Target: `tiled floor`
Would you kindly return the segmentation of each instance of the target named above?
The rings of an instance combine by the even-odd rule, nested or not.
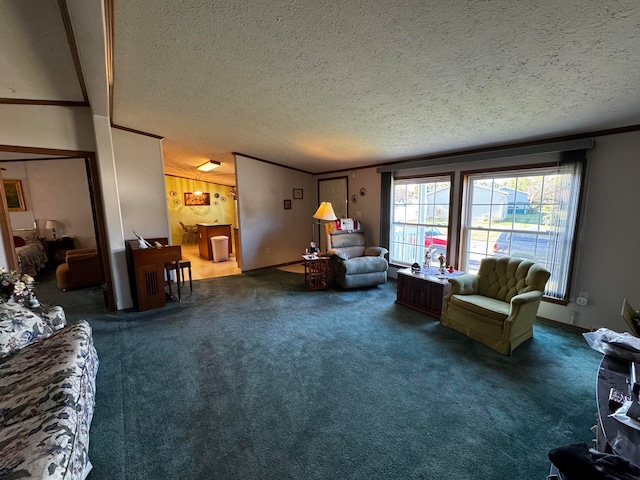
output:
[[[182,245],[182,257],[183,261],[191,261],[192,269],[192,277],[194,280],[201,279],[241,274],[241,271],[235,259],[235,255],[233,253],[228,261],[220,262],[209,261],[199,256],[199,252],[198,245]]]

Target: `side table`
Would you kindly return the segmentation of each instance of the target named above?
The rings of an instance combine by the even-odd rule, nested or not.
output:
[[[397,290],[397,298],[395,303],[402,305],[428,315],[439,320],[441,318],[443,299],[445,295],[449,292],[451,286],[447,279],[441,279],[436,276],[422,273],[412,273],[411,268],[406,268],[398,271]]]
[[[309,291],[320,290],[324,290],[328,289],[328,281],[329,257],[321,257],[309,255],[303,255],[305,274],[305,283]]]
[[[58,265],[65,262],[66,251],[74,249],[74,237],[62,237],[64,238],[53,240],[46,240],[46,245],[48,260],[49,263],[53,265]]]

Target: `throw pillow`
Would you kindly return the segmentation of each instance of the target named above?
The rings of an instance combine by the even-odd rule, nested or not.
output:
[[[35,342],[39,341],[52,335],[53,331],[51,327],[41,318],[29,310],[16,303],[2,303],[0,306],[0,358],[4,357]]]
[[[24,239],[22,237],[18,236],[13,236],[14,243],[15,247],[20,247],[25,245],[26,243]]]
[[[64,311],[61,306],[53,306],[47,307],[42,305],[41,308],[31,309],[34,310],[52,329],[54,331],[58,330],[66,326],[66,316]]]
[[[23,230],[14,230],[13,233],[14,236],[18,236],[22,238],[26,243],[30,242],[35,241],[38,237],[37,231],[34,229],[27,229]]]

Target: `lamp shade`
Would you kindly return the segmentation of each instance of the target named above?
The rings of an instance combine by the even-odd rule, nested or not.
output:
[[[337,220],[337,218],[330,202],[322,202],[313,216],[313,218],[328,221]]]
[[[46,223],[45,228],[49,230],[53,230],[54,229],[59,228],[60,224],[58,221],[54,220],[47,220]]]

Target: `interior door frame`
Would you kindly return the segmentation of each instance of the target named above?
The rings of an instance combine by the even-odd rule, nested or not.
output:
[[[97,249],[102,265],[105,278],[104,293],[104,300],[106,308],[111,311],[116,310],[116,306],[110,264],[110,252],[107,240],[107,233],[99,171],[95,152],[65,150],[5,145],[0,145],[0,151],[6,152],[37,155],[39,158],[21,160],[21,161],[48,160],[56,160],[74,158],[84,158],[88,183]],[[18,262],[13,241],[12,230],[4,185],[0,189],[0,195],[2,204],[0,208],[0,228],[3,241],[7,249],[8,268],[16,270]]]
[[[317,189],[318,193],[318,206],[324,201],[331,203],[335,214],[338,218],[344,217],[344,218],[348,217],[349,199],[349,195],[348,188],[349,184],[348,180],[348,176],[342,176],[338,177],[334,177],[318,179]],[[321,187],[322,182],[334,184],[334,193],[330,196],[323,196]],[[320,245],[317,245],[322,249],[324,244],[325,251],[327,246],[326,244],[327,240],[323,232],[325,227],[322,226],[321,222],[317,222],[317,225],[320,231],[319,236]],[[341,197],[344,192],[344,198]]]
[[[321,194],[321,182],[334,182],[340,187],[344,181],[344,199],[341,198],[340,201],[344,206],[344,212],[345,218],[348,217],[349,203],[349,193],[348,188],[349,184],[348,180],[349,176],[341,176],[339,177],[334,177],[318,179],[318,205],[323,201],[328,201],[333,200],[333,198],[323,197]],[[340,217],[339,212],[341,212],[341,209],[337,209],[335,205],[331,202],[333,207],[336,212],[336,216]]]

